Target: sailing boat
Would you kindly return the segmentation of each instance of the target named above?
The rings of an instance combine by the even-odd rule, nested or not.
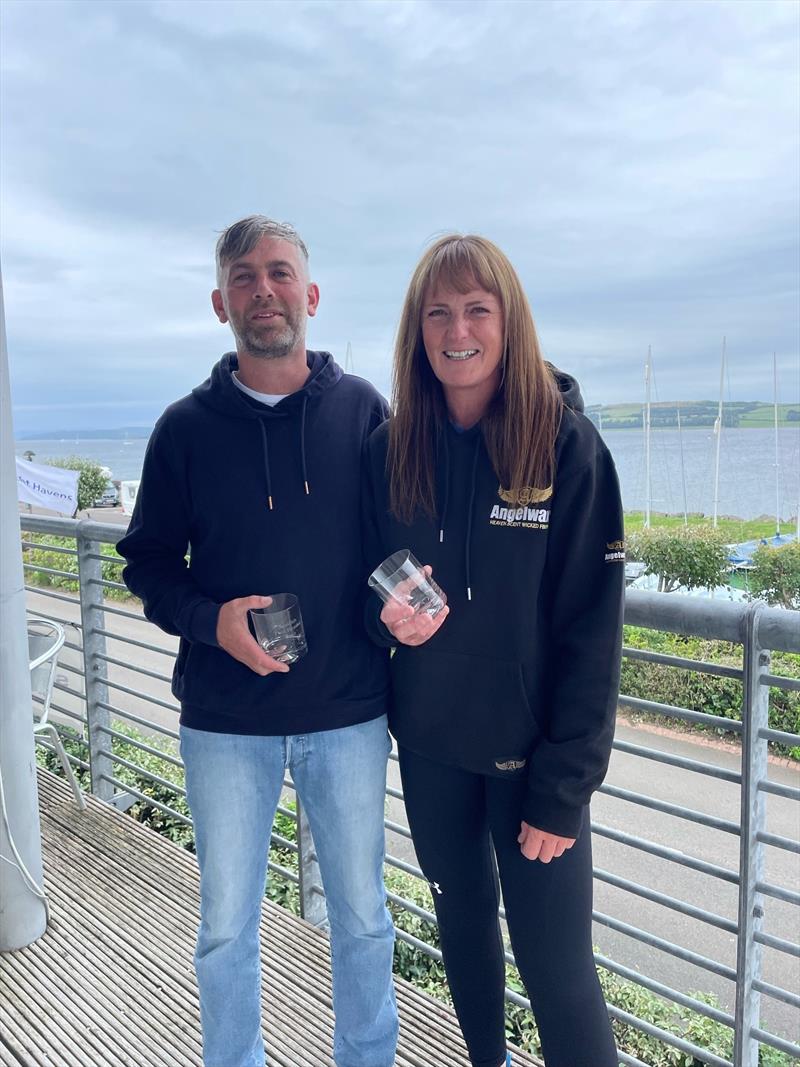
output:
[[[726,337],[723,337],[722,350],[718,412],[714,425],[714,435],[716,440],[713,510],[713,526],[716,530],[718,524],[720,456],[722,430],[723,404],[723,397],[726,351]]]
[[[651,524],[651,501],[652,497],[651,484],[651,388],[652,366],[651,346],[648,346],[648,353],[645,368],[645,377],[646,395],[644,420],[646,480],[645,493],[646,498],[644,527],[649,528]]]
[[[776,548],[798,540],[798,534],[782,534],[780,526],[780,473],[778,395],[777,362],[775,353],[773,353],[774,432],[775,454],[774,468],[775,472],[775,519],[776,527],[775,534],[768,538],[755,539],[732,546],[728,557],[735,571],[753,570],[753,555],[758,548],[765,546]],[[797,522],[800,523],[800,515]]]

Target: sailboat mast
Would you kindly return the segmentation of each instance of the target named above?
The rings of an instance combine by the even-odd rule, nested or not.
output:
[[[779,442],[778,419],[778,399],[777,366],[776,354],[774,351],[773,356],[774,412],[775,463],[775,483],[776,505],[775,511],[776,525],[776,537],[780,538],[780,525],[779,472]]]
[[[681,417],[680,409],[678,407],[677,412],[677,423],[681,462],[682,487],[683,495],[684,525],[688,525],[688,517],[687,498],[685,468],[683,442],[682,436]]]
[[[713,517],[713,527],[716,528],[718,524],[719,496],[719,476],[723,405],[723,398],[726,348],[726,337],[723,336],[718,409],[718,413],[714,428],[716,439],[714,490]]]
[[[645,436],[646,495],[645,518],[644,524],[645,528],[649,528],[651,524],[651,465],[650,442],[651,416],[651,346],[648,346],[648,352],[645,373],[646,397],[644,426]]]

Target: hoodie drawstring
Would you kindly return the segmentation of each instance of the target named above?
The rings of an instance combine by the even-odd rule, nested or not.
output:
[[[306,416],[308,400],[308,396],[304,394],[302,403],[300,433],[301,463],[304,486],[306,495],[309,495],[310,491],[308,481],[306,462],[305,439]]]
[[[258,423],[261,431],[263,446],[264,461],[267,489],[268,508],[272,511],[273,507],[270,467],[269,462],[268,444],[266,427],[264,421],[259,418]]]
[[[443,506],[439,521],[439,541],[441,544],[444,540],[444,530],[447,514],[449,502],[449,491],[450,487],[449,472],[450,453],[447,432],[442,435],[444,451],[444,483]]]
[[[478,461],[482,439],[479,433],[476,438],[472,468],[470,494],[467,512],[467,526],[465,540],[465,559],[466,589],[468,602],[472,600],[471,585],[471,546],[473,522],[473,512],[476,493],[476,478]]]
[[[306,458],[305,437],[306,417],[308,397],[304,395],[302,403],[300,427],[300,447],[303,482],[306,495],[310,495]],[[268,510],[273,510],[273,504],[270,467],[269,461],[268,438],[265,421],[259,418],[258,422],[261,432],[263,449],[265,473],[267,485]]]
[[[472,600],[471,583],[471,548],[473,521],[473,514],[476,492],[477,468],[482,439],[482,435],[477,433],[473,455],[469,501],[467,509],[467,522],[464,548],[465,562],[466,590],[468,602]],[[450,479],[449,469],[450,461],[450,453],[447,432],[442,435],[444,454],[444,482],[443,505],[439,521],[439,543],[444,541],[444,530],[449,503]]]

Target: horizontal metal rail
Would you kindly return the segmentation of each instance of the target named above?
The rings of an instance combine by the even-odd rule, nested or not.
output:
[[[756,891],[763,894],[800,907],[800,893],[759,880],[756,884]]]
[[[179,737],[178,732],[162,725],[154,721],[138,716],[134,713],[124,710],[106,702],[99,702],[100,707],[122,720],[132,722],[148,730],[151,730],[178,741]]]
[[[683,757],[673,756],[658,750],[616,739],[613,744],[614,750],[623,752],[689,771],[695,772],[739,785],[741,784],[741,774],[736,772],[728,771],[715,765]]]
[[[800,789],[769,781],[758,782],[758,789],[767,793],[800,802]]]
[[[595,960],[598,965],[615,974],[657,995],[722,1024],[732,1029],[735,1024],[735,1019],[731,1014],[647,977],[633,970],[603,956],[595,955]]]
[[[128,645],[164,655],[172,659],[176,659],[176,652],[151,643],[132,638],[101,627],[97,627],[95,632],[109,639],[124,643]],[[141,622],[147,622],[143,618]]]
[[[800,691],[800,679],[791,677],[774,675],[767,673],[761,677],[761,683],[765,685],[789,691]]]
[[[104,683],[107,687],[134,697],[154,705],[175,713],[180,714],[180,707],[176,705],[160,699],[149,694],[144,693],[107,678]]]
[[[697,859],[677,850],[651,842],[601,824],[592,822],[592,832],[609,839],[635,848],[662,859],[674,862],[688,868],[711,876],[735,885],[739,885],[739,874],[721,866]]]
[[[637,711],[653,714],[668,718],[700,724],[741,734],[742,725],[740,721],[719,716],[712,716],[706,713],[664,704],[642,698],[632,697],[621,693],[618,700],[619,706]]]
[[[77,572],[72,572],[45,566],[23,563],[23,569],[29,572],[43,574],[50,576],[61,577],[78,583],[78,576]]]
[[[67,752],[67,759],[72,766],[84,771],[88,772],[90,769],[89,763]],[[57,755],[56,747],[51,742],[46,739],[45,735],[39,734],[34,735],[35,742],[51,753]]]
[[[612,1019],[616,1019],[690,1056],[711,1067],[734,1067],[731,1061],[727,1060],[692,1042],[688,1041],[613,1005],[608,1005],[608,1012]]]
[[[96,654],[98,658],[108,663],[167,684],[171,682],[170,676],[133,664],[105,654]]]
[[[800,995],[791,992],[775,986],[758,979],[755,979],[753,984],[756,989],[774,999],[779,1000],[792,1006],[800,1009]]]
[[[734,982],[736,981],[736,972],[734,968],[727,966],[684,947],[675,944],[655,935],[617,919],[599,912],[593,911],[592,918],[597,923],[649,946],[660,950],[667,954]]]
[[[727,677],[741,681],[744,677],[742,668],[696,660],[689,658],[655,652],[647,650],[623,646],[622,654],[625,659],[648,662],[689,670],[693,672],[712,676]]]
[[[53,552],[71,556],[77,558],[78,554],[77,549],[72,549],[64,546],[60,546],[44,542],[32,542],[23,539],[21,543],[23,549],[28,549],[32,550]]]
[[[61,593],[57,593],[50,587],[42,587],[25,584],[24,588],[26,592],[35,594],[55,600],[76,605],[76,597]]]
[[[752,1032],[754,1037],[763,1044],[765,1044],[791,1057],[796,1061],[800,1061],[800,1045],[784,1040],[770,1033],[759,1028],[754,1028]]]
[[[114,764],[135,772],[141,778],[156,784],[180,797],[186,798],[186,789],[173,781],[164,778],[151,771],[147,770],[116,754],[112,750],[101,748],[99,754],[106,757]]]
[[[144,751],[166,762],[183,769],[183,764],[180,758],[164,752],[137,739],[132,738],[127,734],[113,727],[101,726],[97,728],[99,732],[106,734],[125,743],[139,750]],[[141,769],[137,765],[134,769]]]
[[[731,834],[736,836],[740,836],[740,826],[734,822],[707,815],[694,809],[690,809],[618,787],[603,785],[596,791],[602,794],[636,804],[658,812]]]
[[[738,933],[738,926],[735,921],[697,907],[679,899],[669,896],[614,875],[607,871],[595,868],[593,872],[595,879],[675,911],[686,916],[734,935]]]

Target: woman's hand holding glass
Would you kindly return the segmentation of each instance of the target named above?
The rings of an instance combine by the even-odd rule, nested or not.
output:
[[[434,616],[424,611],[416,611],[407,600],[396,599],[393,597],[384,603],[380,617],[381,621],[389,630],[399,643],[411,646],[417,646],[424,643],[438,631],[449,613],[449,606],[445,605]],[[432,573],[432,567],[427,565],[422,568],[429,578]],[[402,589],[398,585],[397,592],[402,593]]]

